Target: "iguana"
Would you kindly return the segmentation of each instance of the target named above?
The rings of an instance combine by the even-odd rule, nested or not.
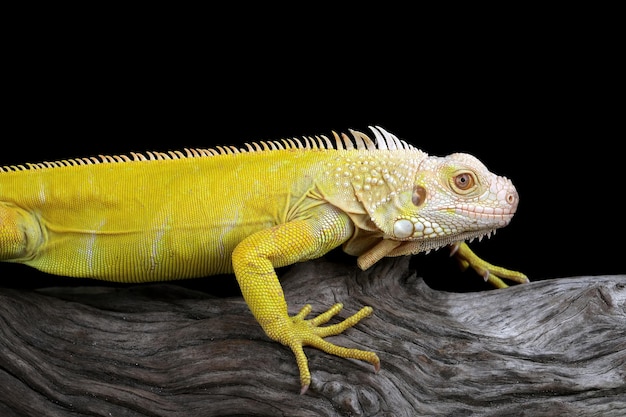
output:
[[[471,267],[496,287],[507,287],[502,278],[521,283],[528,281],[524,274],[488,264],[472,252],[464,241],[490,234],[509,223],[518,205],[518,194],[509,179],[492,174],[472,155],[457,153],[444,157],[430,156],[380,127],[370,127],[374,140],[362,132],[350,130],[351,136],[332,132],[332,140],[326,135],[246,143],[243,147],[219,146],[213,148],[82,158],[0,167],[0,260],[25,264],[51,274],[133,283],[160,281],[234,273],[246,303],[268,336],[292,349],[299,369],[302,394],[308,389],[311,378],[303,346],[312,346],[334,355],[368,361],[378,370],[381,362],[374,352],[337,346],[325,340],[326,336],[337,335],[373,313],[368,306],[337,324],[321,327],[342,310],[338,303],[319,316],[306,320],[312,306],[307,305],[291,317],[275,268],[320,257],[340,245],[347,254],[356,255],[359,268],[366,269],[384,257],[416,254],[448,245],[465,267]]]

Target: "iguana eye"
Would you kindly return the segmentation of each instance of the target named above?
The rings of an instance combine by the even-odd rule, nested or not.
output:
[[[465,191],[473,187],[475,183],[475,181],[474,176],[467,172],[464,172],[454,177],[454,185],[459,189]]]

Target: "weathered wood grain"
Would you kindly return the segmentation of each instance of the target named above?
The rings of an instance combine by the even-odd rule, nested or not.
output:
[[[373,305],[376,314],[331,341],[344,345],[375,350],[382,360],[382,369],[377,373],[366,363],[333,357],[313,349],[306,349],[314,379],[308,394],[300,396],[296,365],[290,350],[266,338],[240,297],[219,298],[173,284],[153,284],[119,288],[92,287],[56,288],[40,291],[0,289],[0,416],[338,416],[529,415],[626,416],[626,275],[564,278],[486,292],[452,293],[432,290],[409,270],[408,258],[386,259],[366,272],[323,259],[294,266],[282,280],[291,311],[295,313],[304,303],[311,303],[317,314],[339,300],[345,304],[341,317],[346,317],[364,305]]]

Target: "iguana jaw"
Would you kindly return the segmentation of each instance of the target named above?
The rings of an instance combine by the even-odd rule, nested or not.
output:
[[[420,216],[395,220],[392,240],[411,241],[418,240],[425,243],[429,240],[435,242],[439,240],[462,240],[469,238],[477,238],[509,224],[515,214],[516,206],[509,208],[486,209],[481,213],[475,210],[469,210],[465,207],[443,208],[435,211],[427,219]],[[455,214],[460,221],[453,221],[451,212]],[[456,230],[465,230],[461,235]],[[458,237],[463,235],[462,239]]]

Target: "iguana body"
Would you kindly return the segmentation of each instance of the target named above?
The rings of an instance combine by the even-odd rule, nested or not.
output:
[[[322,338],[339,333],[372,313],[368,306],[339,324],[319,328],[341,309],[341,304],[312,320],[303,319],[310,310],[307,305],[297,316],[288,316],[287,305],[274,268],[316,258],[342,244],[345,252],[358,256],[359,265],[364,269],[383,257],[416,253],[453,244],[457,257],[498,286],[506,286],[499,277],[525,282],[525,275],[484,263],[462,241],[487,234],[509,222],[517,207],[517,193],[508,179],[490,174],[483,165],[470,155],[456,154],[443,158],[431,157],[380,128],[372,128],[377,144],[363,133],[352,131],[353,138],[333,133],[332,141],[325,136],[248,144],[247,148],[219,147],[215,149],[78,159],[0,168],[0,260],[23,263],[52,274],[126,282],[147,282],[189,278],[234,272],[248,306],[268,336],[290,347],[296,355],[304,393],[311,380],[302,345],[311,345],[340,356],[366,360],[378,367],[380,361],[374,353],[334,346]]]

